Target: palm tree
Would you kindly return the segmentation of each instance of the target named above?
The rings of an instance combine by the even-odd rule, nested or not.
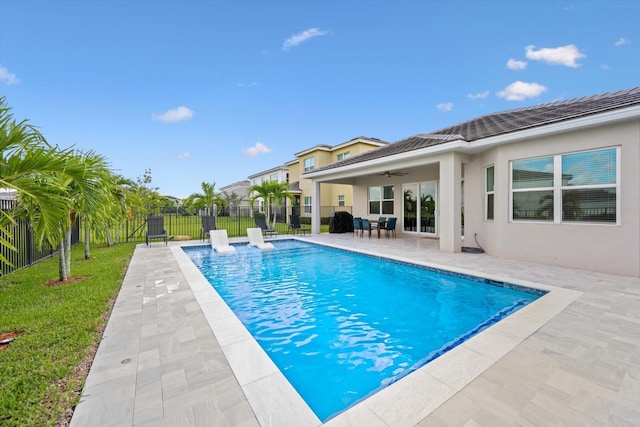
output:
[[[109,186],[109,191],[113,202],[108,207],[109,211],[104,226],[104,237],[108,246],[112,246],[116,243],[119,243],[121,226],[128,218],[129,207],[133,204],[134,200],[132,196],[132,189],[134,185],[133,181],[127,179],[120,175],[112,174]],[[87,232],[85,233],[85,248],[88,244]],[[116,235],[112,236],[112,229],[115,229]],[[87,255],[85,250],[85,259]]]
[[[2,211],[0,221],[0,244],[13,249],[8,228],[20,215],[28,216],[37,241],[41,246],[45,241],[54,247],[62,238],[60,224],[65,220],[67,200],[64,192],[57,177],[64,176],[73,178],[80,183],[86,169],[72,160],[72,150],[60,150],[49,145],[39,131],[25,120],[21,122],[16,122],[4,98],[0,98],[0,188],[16,189],[18,196],[18,205],[12,212]],[[9,261],[0,253],[0,260],[9,264]]]
[[[66,217],[59,223],[62,235],[58,245],[59,251],[59,281],[65,281],[71,277],[71,235],[76,223],[76,218],[82,216],[87,224],[104,224],[112,201],[109,191],[109,182],[111,173],[108,169],[105,158],[91,151],[87,152],[76,152],[67,159],[68,163],[84,169],[82,176],[68,176],[62,173],[52,177],[52,182],[56,182],[67,201],[64,211]],[[85,248],[85,257],[90,257],[87,246]]]
[[[187,197],[185,204],[189,207],[197,209],[205,209],[205,215],[213,215],[215,211],[216,206],[225,202],[215,191],[216,182],[211,183],[203,182],[201,184],[202,193],[194,193]]]
[[[264,200],[267,210],[267,219],[268,221],[271,217],[272,208],[280,206],[281,201],[285,198],[291,198],[294,196],[290,193],[289,184],[285,182],[269,181],[265,181],[260,184],[255,184],[250,187],[249,191],[252,195],[249,201],[253,204],[256,200],[261,198]],[[275,228],[276,220],[275,210],[272,219],[272,228]]]
[[[78,183],[70,181],[69,186],[71,205],[69,228],[66,230],[68,237],[65,241],[65,250],[70,253],[70,241],[71,231],[75,223],[75,216],[82,216],[85,230],[84,250],[86,259],[90,259],[90,231],[92,230],[100,235],[104,234],[105,224],[110,220],[110,216],[117,213],[113,208],[115,202],[112,191],[113,176],[104,157],[91,151],[85,153],[77,152],[77,160],[85,165],[87,172],[84,177],[85,181],[92,183],[93,185],[81,187]],[[70,274],[70,258],[66,264],[68,274]]]

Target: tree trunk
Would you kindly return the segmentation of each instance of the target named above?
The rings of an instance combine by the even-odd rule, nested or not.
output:
[[[113,245],[113,240],[111,234],[111,229],[108,222],[106,223],[105,224],[105,236],[108,247],[114,246]]]
[[[84,225],[84,255],[84,259],[86,260],[90,259],[91,255],[90,254],[90,229],[88,221],[85,218]]]
[[[71,227],[69,227],[66,232],[64,244],[65,246],[65,272],[68,279],[71,275],[70,265],[71,263],[71,241],[72,231]]]
[[[269,215],[268,218],[270,218],[271,222],[271,228],[274,229],[275,229],[276,216],[276,213],[274,209],[270,198],[268,201],[268,211]]]
[[[68,276],[65,269],[65,249],[64,240],[60,242],[59,247],[59,279],[60,281],[64,281],[68,280]]]

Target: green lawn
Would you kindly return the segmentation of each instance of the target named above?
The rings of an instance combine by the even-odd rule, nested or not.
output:
[[[0,352],[0,426],[27,426],[54,425],[63,418],[77,402],[87,373],[86,363],[91,351],[101,339],[101,332],[112,304],[119,291],[126,268],[136,245],[131,243],[108,248],[101,246],[92,247],[92,259],[84,261],[82,244],[73,248],[71,271],[73,276],[84,276],[81,280],[57,286],[46,284],[58,277],[57,256],[0,278],[0,334],[15,331],[21,332],[10,345]],[[85,361],[85,369],[77,373],[77,367],[82,367]]]
[[[171,214],[164,215],[164,224],[169,236],[188,236],[193,239],[199,239],[201,231],[201,218],[197,216],[186,216]],[[246,236],[246,229],[256,227],[253,217],[238,216],[234,217],[228,216],[217,216],[216,221],[216,229],[226,229],[229,237],[239,237]],[[145,238],[146,225],[143,218],[141,218],[128,224],[126,229],[121,231],[122,239],[124,241],[124,236],[134,234],[130,239],[132,241],[144,242]],[[292,234],[288,224],[284,223],[276,223],[276,229],[280,235]],[[326,225],[321,225],[321,232],[328,232],[330,226]],[[311,224],[302,224],[302,226],[311,229]]]

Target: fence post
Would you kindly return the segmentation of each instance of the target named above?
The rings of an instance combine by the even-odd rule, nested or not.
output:
[[[25,265],[31,265],[32,261],[32,253],[34,250],[34,248],[32,248],[32,232],[31,228],[27,226],[26,229],[26,240],[25,247],[26,245],[27,264]]]

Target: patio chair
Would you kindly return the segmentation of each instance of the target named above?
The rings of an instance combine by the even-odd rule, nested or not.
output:
[[[386,229],[387,217],[381,216],[380,216],[375,224],[375,229],[377,230],[378,238],[380,237],[381,231]]]
[[[362,221],[362,234],[363,236],[364,232],[368,232],[368,236],[370,239],[371,235],[372,227],[370,221],[367,219],[363,218]]]
[[[359,233],[361,234],[363,232],[362,225],[362,219],[359,217],[354,217],[353,220],[354,236]]]
[[[307,228],[305,228],[301,227],[300,221],[300,217],[297,215],[290,215],[290,225],[289,223],[290,228],[293,232],[295,234],[302,232],[304,236],[305,235],[311,231]]]
[[[147,217],[147,230],[145,236],[145,242],[148,247],[151,239],[163,239],[167,246],[167,233],[164,227],[164,217],[159,216],[157,217]]]
[[[271,228],[267,225],[266,220],[264,216],[254,216],[255,225],[261,229],[264,236],[270,237],[277,236],[278,233],[277,230]]]
[[[236,248],[230,245],[226,228],[221,230],[210,230],[209,233],[211,245],[213,250],[218,253],[222,255],[227,255],[236,252]]]
[[[397,220],[398,219],[394,217],[390,217],[388,220],[385,229],[387,239],[391,233],[395,239],[396,236],[396,232],[395,232]]]
[[[262,250],[274,249],[274,245],[269,242],[265,243],[263,237],[262,230],[259,228],[247,228],[247,235],[249,239],[249,245],[254,246]]]
[[[202,216],[201,219],[202,224],[201,233],[201,240],[204,241],[210,230],[216,230],[216,227],[215,216]]]

